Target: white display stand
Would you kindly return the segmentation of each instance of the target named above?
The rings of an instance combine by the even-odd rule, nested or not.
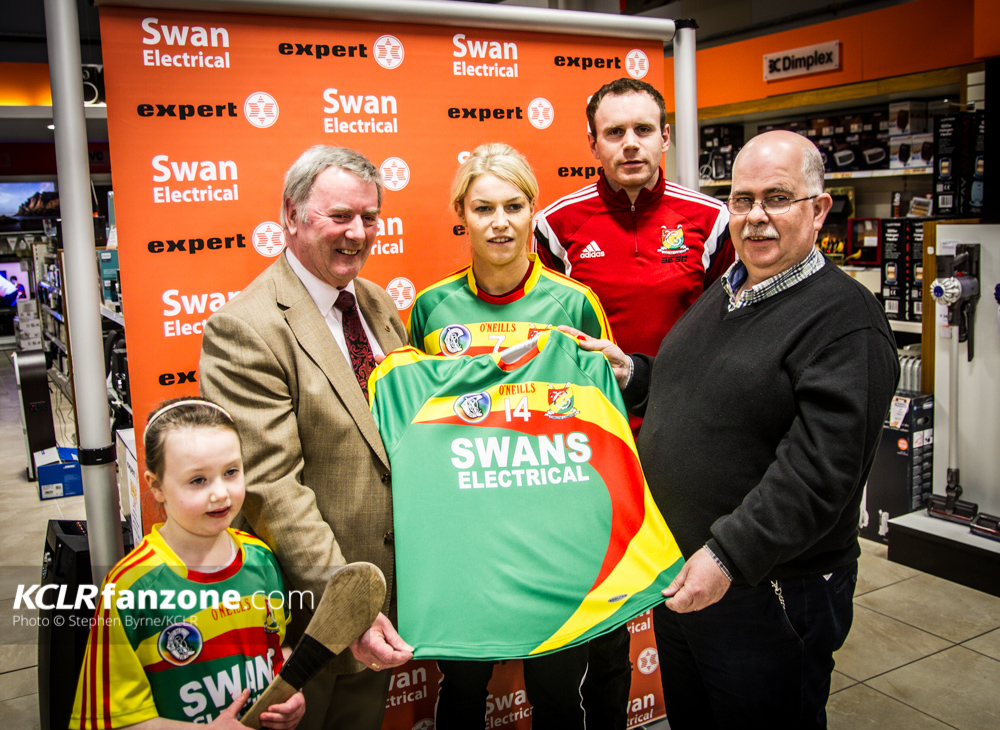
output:
[[[958,367],[958,461],[963,500],[977,503],[981,512],[1000,516],[1000,326],[994,288],[1000,280],[1000,225],[940,225],[937,229],[937,255],[948,255],[948,243],[980,243],[980,295],[974,321],[974,359],[968,362],[968,343],[960,343]],[[1000,542],[970,533],[968,526],[930,517],[924,511],[892,519],[889,523],[889,559],[952,581],[1000,596]],[[946,493],[950,438],[948,423],[954,405],[951,401],[949,385],[952,365],[949,352],[951,340],[942,336],[942,327],[935,323],[935,409],[933,490],[938,496]],[[953,335],[957,336],[957,328],[950,328]]]

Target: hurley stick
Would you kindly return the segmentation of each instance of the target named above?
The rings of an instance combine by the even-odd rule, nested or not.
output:
[[[337,570],[329,579],[319,604],[300,641],[274,680],[241,719],[243,725],[252,728],[260,728],[260,714],[273,704],[283,703],[298,691],[332,659],[342,652],[371,626],[377,617],[385,598],[386,584],[382,572],[374,564],[360,562],[348,564]]]

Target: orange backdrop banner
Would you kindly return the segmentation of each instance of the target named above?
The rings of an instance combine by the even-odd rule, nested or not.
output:
[[[101,7],[101,29],[120,264],[131,395],[140,463],[142,430],[149,411],[163,399],[198,393],[197,370],[204,322],[272,262],[284,249],[279,216],[284,172],[305,149],[314,144],[346,146],[364,153],[383,171],[386,189],[376,244],[362,275],[387,289],[405,321],[417,292],[470,261],[471,251],[448,203],[450,182],[461,160],[479,144],[503,140],[523,152],[537,173],[541,190],[539,208],[595,178],[599,163],[588,153],[585,110],[588,96],[609,80],[630,75],[662,88],[663,56],[660,42],[473,28]],[[146,532],[157,517],[148,510],[143,516]]]

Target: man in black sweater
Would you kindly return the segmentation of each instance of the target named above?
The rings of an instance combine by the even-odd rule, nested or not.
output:
[[[688,562],[664,595],[669,599],[653,611],[668,720],[673,730],[767,726],[771,728],[824,728],[834,652],[842,646],[852,623],[854,589],[857,577],[859,504],[899,374],[894,338],[875,296],[827,261],[813,244],[833,201],[823,190],[823,165],[817,148],[805,138],[790,132],[768,132],[749,141],[734,163],[730,231],[740,260],[692,306],[664,339],[656,357],[626,355],[608,341],[587,340],[582,346],[603,351],[612,363],[629,409],[646,418],[637,445],[649,486]]]

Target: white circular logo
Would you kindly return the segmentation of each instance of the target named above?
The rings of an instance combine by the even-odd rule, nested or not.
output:
[[[409,181],[410,177],[410,172],[406,163],[401,159],[397,157],[390,157],[383,161],[380,167],[385,187],[392,191],[398,191],[403,189]]]
[[[377,63],[384,68],[389,69],[395,69],[402,63],[405,54],[403,45],[397,38],[391,35],[383,35],[377,39],[373,45],[373,51],[374,57]]]
[[[532,100],[528,106],[528,118],[531,124],[539,129],[544,129],[551,125],[554,118],[554,109],[551,103],[545,98],[539,97]]]
[[[412,730],[434,730],[435,726],[435,723],[432,719],[426,718],[421,720],[413,726]]]
[[[276,100],[270,95],[264,92],[255,92],[245,99],[244,112],[247,120],[254,126],[260,128],[266,128],[272,126],[278,118],[279,110]]]
[[[281,226],[275,222],[265,221],[257,226],[254,230],[252,236],[252,242],[255,249],[258,253],[266,257],[274,257],[281,253],[284,248],[283,232]]]
[[[648,675],[656,671],[659,665],[658,653],[655,648],[650,647],[641,652],[637,660],[637,666],[641,673]]]
[[[386,288],[399,311],[409,308],[412,304],[415,298],[416,293],[414,284],[409,279],[402,277],[397,277],[390,282]]]
[[[646,75],[649,69],[649,61],[647,56],[642,50],[634,49],[626,55],[626,69],[630,76],[636,79],[641,79]]]

